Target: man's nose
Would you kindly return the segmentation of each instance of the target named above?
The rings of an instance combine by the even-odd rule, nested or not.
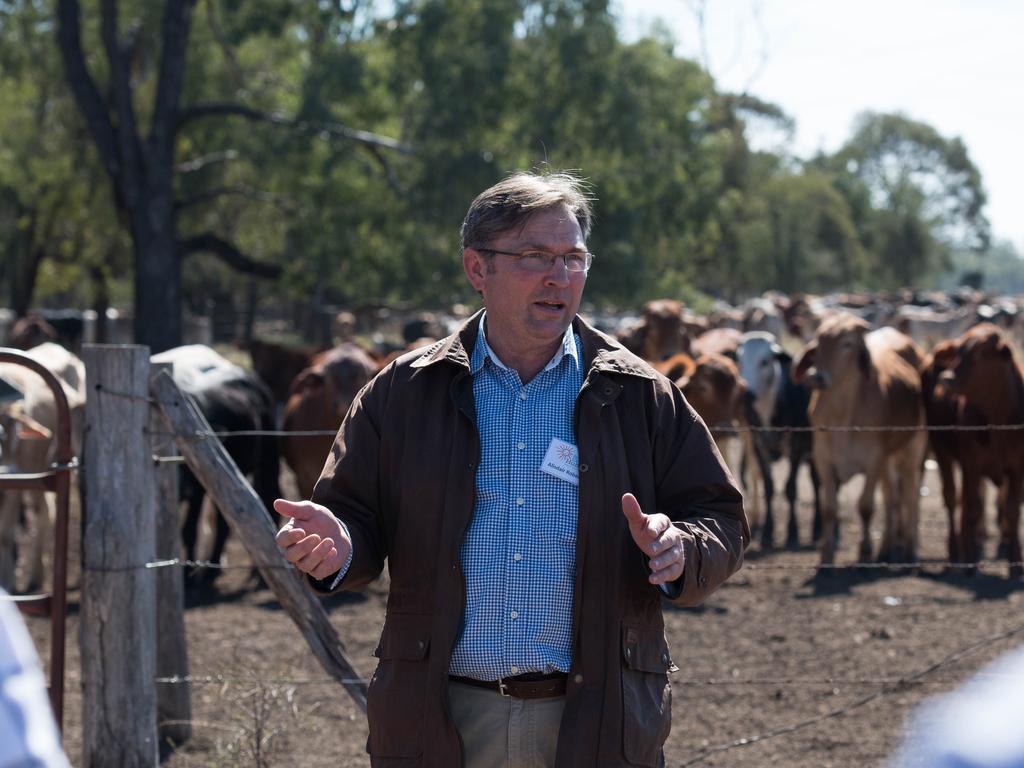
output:
[[[560,285],[568,284],[571,273],[567,267],[567,255],[559,255],[554,257],[545,275],[547,282]]]

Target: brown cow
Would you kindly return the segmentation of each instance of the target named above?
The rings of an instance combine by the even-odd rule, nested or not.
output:
[[[743,332],[739,329],[727,327],[722,327],[709,330],[697,337],[692,346],[693,355],[697,356],[713,354],[727,357],[735,361],[738,357],[738,351],[742,340]]]
[[[926,424],[918,370],[923,357],[911,339],[889,327],[870,332],[866,321],[851,315],[839,315],[823,321],[813,341],[804,349],[794,371],[794,381],[806,380],[813,388],[808,415],[812,427],[868,427],[868,431],[818,431],[813,434],[813,457],[821,483],[822,535],[820,561],[824,566],[834,562],[838,486],[857,474],[865,473],[865,485],[857,506],[863,524],[859,556],[861,562],[871,558],[870,528],[876,483],[882,482],[886,516],[879,560],[894,562],[915,560],[917,552],[917,528],[920,480],[927,443],[926,431],[886,431],[887,427],[922,427]]]
[[[312,365],[297,376],[284,409],[283,428],[285,432],[325,431],[336,432],[357,393],[377,373],[378,365],[363,348],[353,343],[345,343],[317,356]],[[308,499],[321,472],[334,440],[333,433],[319,436],[288,436],[281,439],[281,454],[296,476],[300,497]]]
[[[969,330],[937,356],[944,370],[939,380],[958,396],[957,423],[968,426],[1024,424],[1024,369],[1001,331],[993,324],[983,323]],[[998,501],[1001,536],[1007,551],[1011,578],[1020,578],[1022,574],[1022,557],[1019,533],[1020,506],[1024,473],[1024,434],[1016,430],[984,432],[962,432],[957,435],[957,456],[962,466],[962,512],[958,546],[959,560],[968,563],[977,563],[981,553],[979,529],[983,516],[981,479],[988,477],[999,488]]]
[[[957,424],[960,397],[950,390],[948,384],[940,379],[944,372],[953,364],[957,350],[955,341],[946,340],[937,344],[923,362],[920,369],[923,397],[928,427],[948,427]],[[957,462],[957,434],[952,431],[935,430],[929,433],[929,444],[939,469],[943,498],[948,518],[948,555],[951,562],[959,562],[959,552],[956,522],[957,494],[955,475],[955,466]]]
[[[761,498],[758,492],[758,485],[761,481],[760,466],[756,459],[751,431],[747,430],[736,434],[733,429],[748,427],[747,408],[748,390],[733,359],[719,354],[706,354],[687,364],[682,355],[675,356],[676,364],[668,373],[689,368],[690,373],[675,380],[686,398],[710,429],[722,455],[728,457],[728,445],[737,440],[741,445],[749,476],[744,478],[744,496],[752,524],[760,524],[762,517]],[[739,478],[743,474],[734,466],[734,475]]]
[[[277,403],[284,403],[288,399],[292,383],[301,372],[311,365],[314,357],[326,350],[313,347],[293,348],[257,339],[236,342],[236,346],[249,352],[252,362],[253,369],[259,377],[270,389]]]
[[[696,321],[693,316],[688,315],[680,302],[669,299],[661,299],[648,302],[644,305],[640,322],[619,334],[619,340],[630,350],[649,361],[658,361],[663,360],[679,352],[688,352],[690,346],[689,337],[690,329]]]

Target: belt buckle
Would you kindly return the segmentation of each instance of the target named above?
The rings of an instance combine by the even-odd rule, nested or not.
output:
[[[506,686],[503,678],[498,678],[497,682],[499,694],[504,697],[511,697],[511,694],[507,692],[507,686]]]

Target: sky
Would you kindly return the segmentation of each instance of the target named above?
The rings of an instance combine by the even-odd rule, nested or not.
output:
[[[899,112],[933,127],[946,138],[961,137],[980,172],[988,195],[987,213],[995,239],[1009,239],[1024,256],[1024,44],[1024,0],[706,0],[704,25],[708,68],[722,90],[749,92],[782,107],[796,122],[794,153],[805,158],[818,150],[835,151],[851,134],[855,116],[862,111]],[[693,0],[618,0],[614,5],[624,38],[630,41],[648,32],[659,18],[671,32],[679,55],[703,61]]]

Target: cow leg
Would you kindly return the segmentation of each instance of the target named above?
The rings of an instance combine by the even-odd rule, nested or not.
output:
[[[209,561],[215,565],[220,564],[230,529],[226,520],[219,510],[214,505],[215,531],[214,542]],[[212,569],[206,569],[209,573],[208,581],[212,581],[216,574],[216,571]]]
[[[978,535],[979,526],[983,512],[983,506],[982,477],[975,467],[972,461],[965,460],[962,466],[962,487],[961,491],[962,509],[959,549],[963,563],[973,564],[978,562],[980,558],[980,543]]]
[[[900,493],[897,510],[899,524],[898,533],[903,561],[912,563],[917,562],[920,500],[920,489],[924,456],[927,450],[927,436],[925,432],[915,436],[902,452],[896,467]]]
[[[874,501],[875,489],[880,477],[885,474],[885,467],[884,462],[875,462],[865,474],[864,486],[858,502],[858,512],[861,519],[862,529],[862,534],[858,557],[859,562],[869,562],[871,558],[870,524],[874,513]],[[891,507],[891,490],[887,481],[883,486],[883,493],[885,497],[886,517],[882,543],[879,553],[879,558],[889,557],[893,539],[892,520],[889,511]]]
[[[743,501],[749,505],[751,511],[750,515],[751,527],[757,530],[762,530],[765,523],[765,517],[761,507],[760,485],[758,476],[761,472],[761,467],[754,444],[754,438],[752,432],[743,432],[740,436],[740,461],[750,472],[750,477],[743,477],[744,473],[740,470],[739,474],[743,483]]]
[[[774,517],[773,512],[774,482],[772,477],[771,462],[767,449],[760,437],[749,432],[751,439],[751,447],[763,483],[765,508],[764,524],[761,533],[761,549],[772,549],[774,545]]]
[[[998,490],[997,503],[996,507],[997,511],[997,526],[999,533],[999,541],[996,552],[996,559],[1007,558],[1012,562],[1012,558],[1009,557],[1009,545],[1011,534],[1006,512],[1009,507],[1008,494],[1012,481],[1008,477],[1001,485]]]
[[[789,512],[787,524],[786,547],[795,549],[799,544],[799,535],[796,514],[796,505],[798,474],[802,458],[796,439],[790,439],[789,467],[785,491]],[[820,507],[816,502],[816,515],[820,515]],[[811,462],[812,477],[816,477],[816,473]],[[817,523],[820,531],[820,518]],[[817,487],[815,493],[817,501]]]
[[[1009,578],[1019,580],[1024,574],[1024,565],[1022,565],[1022,550],[1019,532],[1020,510],[1022,491],[1022,476],[1012,472],[1005,481],[1005,506],[1001,511],[1001,519],[1004,523],[1007,539],[1007,557],[1009,564]]]
[[[812,460],[808,462],[810,470],[814,499],[814,513],[812,521],[812,541],[820,541],[822,528],[821,495],[821,479],[815,464]],[[835,534],[837,542],[840,540],[840,530],[837,522]],[[794,485],[794,500],[795,498],[795,483]]]
[[[35,535],[30,537],[27,555],[25,560],[26,578],[26,590],[31,591],[41,589],[43,585],[43,550],[46,542],[52,539],[53,526],[52,522],[55,517],[55,503],[48,494],[41,492],[32,492],[30,496],[35,517]]]
[[[825,457],[821,456],[816,452],[814,458],[818,473],[821,480],[822,502],[821,507],[822,527],[820,549],[820,565],[828,565],[834,564],[835,554],[835,536],[837,505],[838,481],[837,474]]]
[[[956,523],[957,492],[952,459],[945,451],[935,451],[936,460],[938,465],[942,487],[943,501],[947,512],[948,522],[948,557],[950,562],[959,562],[960,555],[957,536]]]
[[[182,527],[182,540],[184,547],[186,561],[196,561],[196,549],[204,495],[204,489],[189,469],[185,468],[182,473],[180,481],[180,496],[186,503],[186,515]],[[187,577],[190,581],[196,579],[197,571],[186,571]]]
[[[16,584],[16,565],[17,561],[16,542],[16,534],[20,510],[21,492],[16,490],[8,490],[0,494],[0,587],[9,592],[14,592]]]

